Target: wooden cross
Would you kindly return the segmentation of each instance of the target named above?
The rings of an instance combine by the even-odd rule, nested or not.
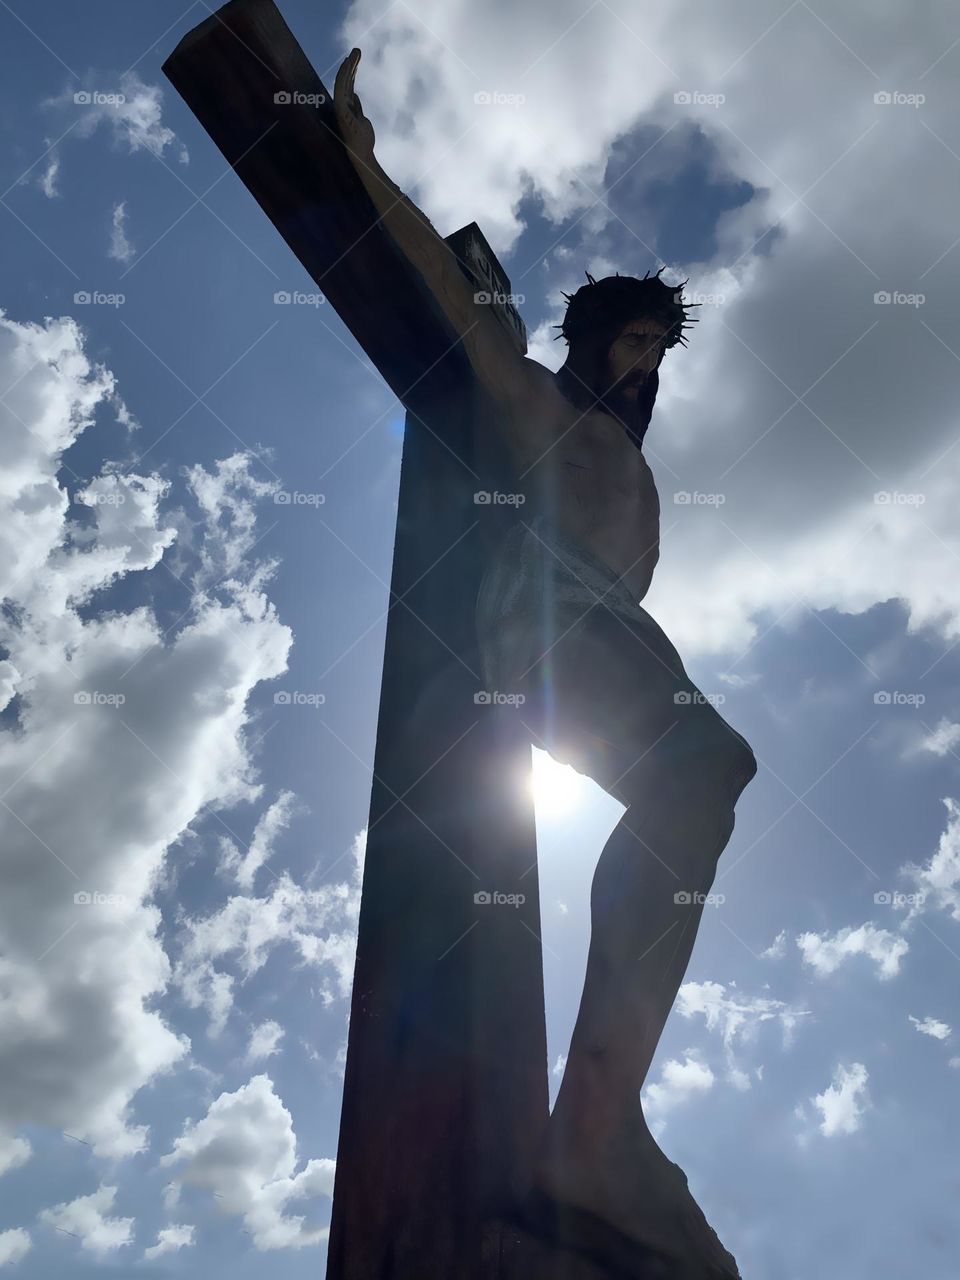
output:
[[[534,1272],[506,1259],[520,1237],[504,1227],[521,1196],[549,1112],[535,832],[529,779],[531,750],[515,708],[477,703],[482,684],[474,624],[475,599],[487,556],[516,509],[475,503],[476,492],[517,491],[490,410],[456,334],[386,232],[343,147],[330,96],[271,0],[232,0],[183,39],[163,69],[407,410],[400,491],[329,1249],[328,1280],[478,1280]],[[474,223],[446,240],[474,279],[487,267],[504,294],[510,286]],[[525,895],[520,907],[499,908],[475,898],[494,891]],[[526,350],[522,321],[505,311],[500,316]]]

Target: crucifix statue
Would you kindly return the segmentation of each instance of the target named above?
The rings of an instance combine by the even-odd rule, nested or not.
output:
[[[561,329],[568,357],[557,374],[526,356],[523,324],[509,301],[506,276],[474,224],[445,240],[384,172],[374,154],[375,135],[356,94],[357,48],[340,65],[331,99],[270,0],[233,0],[183,41],[164,69],[408,409],[327,1280],[526,1279],[736,1280],[738,1269],[699,1209],[681,1169],[664,1155],[645,1124],[639,1095],[689,960],[717,863],[733,831],[735,803],[757,769],[751,748],[691,681],[673,644],[642,605],[659,555],[659,503],[644,449],[666,352],[684,343],[688,304],[661,276],[592,278],[570,297]],[[592,935],[580,1007],[556,1104],[548,1115],[535,847],[527,775],[531,742],[590,777],[626,808],[600,856],[591,891]],[[483,503],[491,490],[516,501]],[[492,908],[491,889],[513,906]]]

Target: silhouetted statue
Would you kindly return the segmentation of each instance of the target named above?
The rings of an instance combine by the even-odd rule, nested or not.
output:
[[[525,695],[522,713],[534,743],[592,778],[627,808],[601,855],[592,886],[592,935],[583,994],[563,1078],[527,1206],[528,1220],[545,1235],[560,1228],[602,1256],[628,1261],[639,1242],[663,1260],[664,1278],[737,1277],[738,1271],[688,1191],[685,1175],[661,1151],[645,1124],[639,1093],[686,969],[717,862],[733,831],[735,802],[757,770],[753,752],[691,681],[673,644],[642,606],[659,554],[659,502],[642,444],[651,420],[664,353],[683,342],[687,316],[681,289],[656,277],[591,279],[569,299],[561,334],[570,350],[558,374],[521,355],[489,305],[479,305],[455,256],[423,214],[392,183],[374,157],[374,132],[353,89],[360,51],[354,49],[338,70],[334,99],[338,125],[356,170],[394,241],[423,279],[461,339],[473,368],[493,403],[518,476],[533,499],[489,565],[477,602],[477,624],[488,689]]]

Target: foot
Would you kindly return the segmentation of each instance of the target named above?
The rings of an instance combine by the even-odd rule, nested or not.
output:
[[[581,1247],[594,1253],[610,1251],[625,1274],[657,1276],[657,1263],[668,1280],[741,1280],[735,1259],[723,1246],[691,1194],[683,1171],[666,1157],[652,1137],[638,1108],[637,1116],[619,1129],[614,1148],[600,1153],[574,1152],[550,1122],[546,1146],[536,1172],[530,1204],[533,1216],[545,1227],[552,1223],[572,1224]],[[636,1271],[630,1272],[624,1261],[631,1256],[636,1258]]]

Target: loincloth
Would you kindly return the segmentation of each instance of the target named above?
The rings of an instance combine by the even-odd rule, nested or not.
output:
[[[530,674],[543,662],[549,662],[550,651],[576,627],[589,624],[600,610],[615,617],[621,622],[619,640],[641,644],[657,624],[633,597],[623,579],[586,548],[540,515],[527,524],[518,523],[505,539],[484,575],[477,597],[476,622],[484,678],[490,691],[516,692],[529,683]],[[686,677],[678,655],[669,661],[678,676]]]

